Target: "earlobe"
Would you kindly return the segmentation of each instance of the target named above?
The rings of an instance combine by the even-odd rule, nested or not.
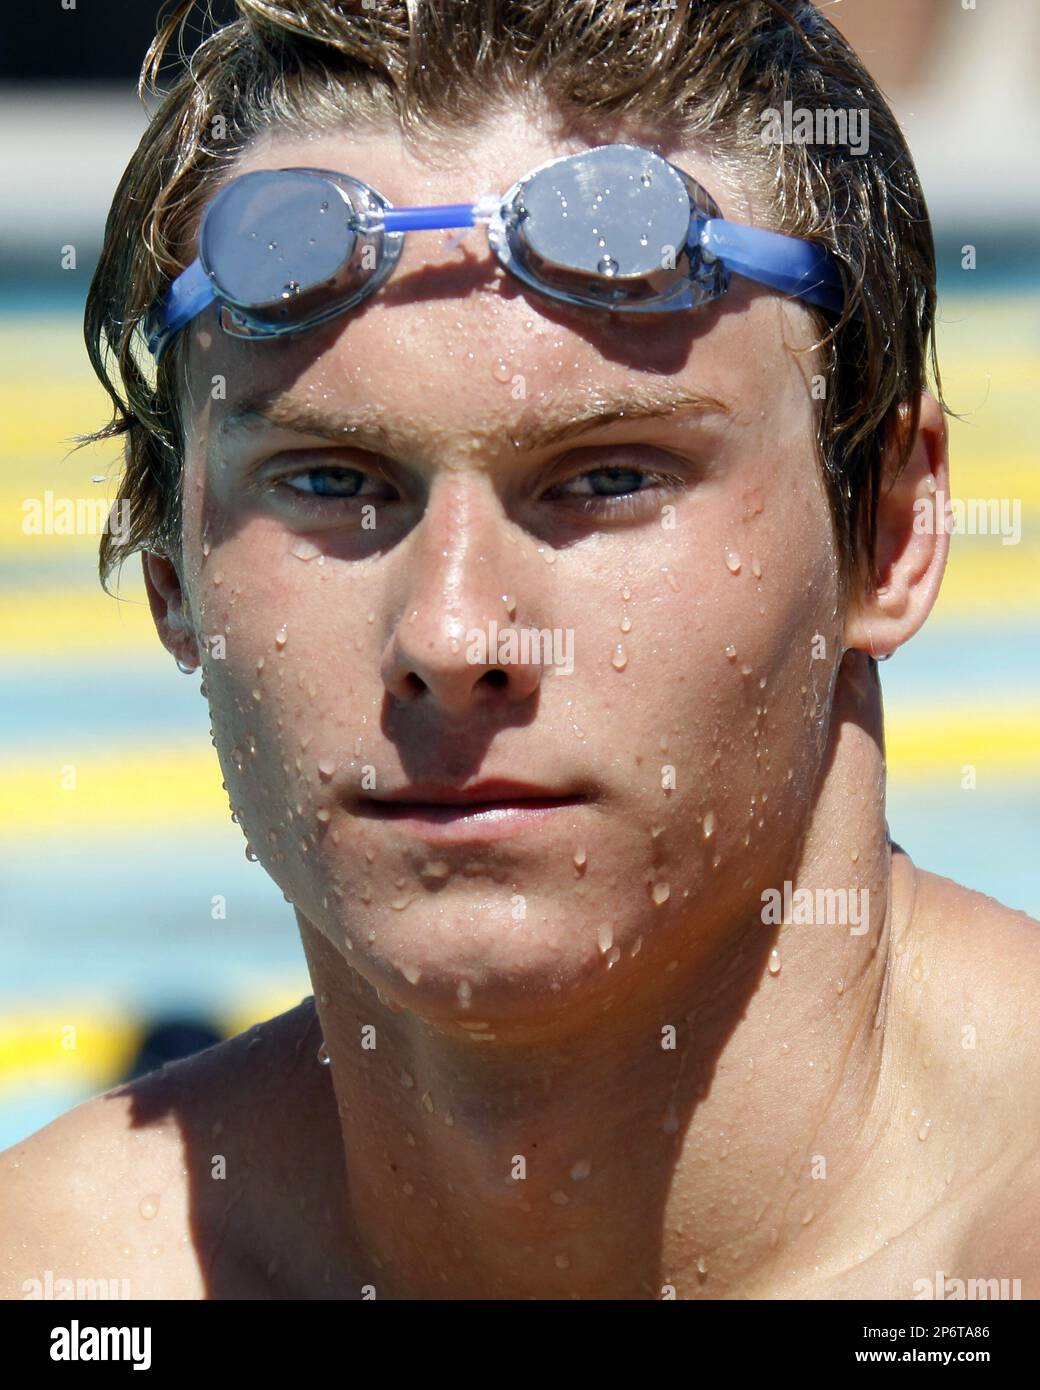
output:
[[[143,551],[142,556],[144,580],[152,615],[160,640],[176,659],[179,668],[186,672],[193,671],[200,663],[198,646],[185,601],[180,577],[174,562],[159,551]]]
[[[910,454],[902,470],[896,475],[899,447],[897,439],[886,448],[877,513],[876,545],[872,564],[877,583],[872,594],[862,586],[850,599],[844,639],[846,649],[861,650],[881,660],[911,638],[925,622],[938,595],[950,547],[946,505],[949,495],[949,480],[946,425],[942,407],[930,393],[921,394],[919,421]]]

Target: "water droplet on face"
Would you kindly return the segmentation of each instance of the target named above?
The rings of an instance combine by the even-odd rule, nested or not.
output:
[[[556,1190],[550,1193],[550,1200],[557,1205],[565,1205],[569,1203],[569,1198],[566,1193],[560,1190]]]
[[[142,1218],[146,1220],[153,1219],[157,1214],[160,1202],[160,1194],[149,1194],[142,1199],[139,1205],[139,1212]]]
[[[587,862],[587,852],[584,846],[579,846],[574,850],[572,858],[576,869],[580,869],[584,868]]]
[[[932,1123],[930,1119],[924,1122],[917,1132],[917,1137],[919,1141],[925,1141],[928,1137]]]
[[[911,970],[911,976],[914,981],[921,981],[923,978],[923,967],[921,957],[917,956],[913,962]]]
[[[631,599],[631,590],[627,583],[622,586],[621,593],[622,599],[627,602]]]
[[[517,600],[512,594],[503,594],[501,597],[510,618],[515,618],[517,610]]]
[[[742,564],[742,560],[740,556],[737,552],[731,550],[727,550],[725,559],[727,568],[731,573],[736,574],[740,571]]]
[[[680,586],[678,580],[669,568],[663,567],[662,571],[670,588],[675,592],[679,592]]]
[[[619,626],[621,631],[624,633],[628,633],[632,627],[631,619],[627,613],[623,613]]]
[[[285,647],[287,640],[287,627],[283,625],[275,635],[274,642],[276,649],[280,650]]]
[[[209,540],[203,540],[201,548],[203,557],[205,558],[209,556],[211,552],[211,546]]]
[[[845,988],[845,982],[843,978],[839,976],[836,986],[837,993],[839,996],[843,995]]]
[[[317,1053],[317,1059],[320,1065],[327,1066],[331,1064],[331,1058],[328,1051],[327,1045],[323,1039]]]
[[[317,767],[318,772],[321,779],[326,782],[330,780],[335,773],[336,765],[334,761],[330,759],[323,759],[318,762]]]
[[[779,974],[782,967],[781,957],[778,949],[773,948],[770,953],[768,965],[768,969],[770,974],[775,976]]]
[[[597,935],[597,942],[600,952],[604,954],[611,950],[613,943],[613,931],[611,925],[602,925],[598,928]]]
[[[500,357],[496,361],[492,369],[492,375],[499,382],[504,384],[510,381],[512,374],[512,370],[510,364],[504,359]]]
[[[564,1270],[570,1267],[570,1256],[562,1252],[554,1255],[554,1263],[558,1269]]]
[[[696,1261],[696,1269],[699,1276],[704,1277],[707,1273],[707,1263],[703,1256]]]
[[[321,554],[320,548],[312,542],[304,539],[299,539],[291,546],[290,553],[295,557],[307,561],[314,559]]]
[[[760,562],[757,557],[753,556],[752,558],[751,565],[752,573],[756,579],[760,579],[762,576],[762,567]]]
[[[728,660],[732,662],[736,660],[737,650],[733,644],[728,644],[725,649],[725,654]]]
[[[587,1160],[583,1159],[576,1162],[570,1170],[570,1176],[572,1180],[577,1181],[583,1180],[589,1176],[591,1172],[591,1163]]]
[[[659,881],[653,884],[651,895],[653,902],[657,905],[663,905],[668,899],[670,895],[670,884]]]
[[[858,848],[853,848],[850,854],[851,859],[853,863],[858,862],[859,856],[859,852]]]
[[[627,666],[627,656],[624,650],[623,643],[616,643],[615,651],[612,657],[611,663],[615,670],[620,672],[625,670]]]
[[[434,1113],[435,1108],[431,1093],[428,1091],[423,1094],[421,1099],[421,1103],[426,1111],[431,1114]]]
[[[245,847],[245,857],[251,862],[258,862],[258,857],[249,844],[247,843]]]
[[[465,1007],[469,1007],[472,995],[472,987],[469,981],[463,980],[457,985],[456,995],[459,1002]]]
[[[402,1070],[400,1074],[400,1083],[404,1088],[409,1089],[414,1088],[414,1078],[406,1070]]]
[[[703,822],[703,836],[705,840],[709,840],[713,836],[715,825],[715,818],[713,810],[706,813]]]
[[[410,984],[414,985],[418,984],[421,978],[421,971],[417,968],[413,966],[405,966],[402,972],[406,981]]]

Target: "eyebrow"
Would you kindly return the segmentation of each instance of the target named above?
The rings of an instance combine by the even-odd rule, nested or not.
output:
[[[695,389],[672,386],[628,386],[621,390],[597,388],[529,406],[518,422],[473,427],[469,432],[475,442],[497,445],[511,444],[516,450],[537,451],[618,422],[660,419],[679,414],[732,414],[730,407],[716,397]],[[394,423],[384,408],[370,403],[357,404],[337,415],[312,402],[295,400],[282,390],[270,390],[239,401],[220,426],[220,437],[271,427],[290,432],[314,436],[397,457],[415,450],[422,436],[415,429]]]

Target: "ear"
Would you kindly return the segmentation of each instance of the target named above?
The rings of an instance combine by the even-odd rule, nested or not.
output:
[[[898,452],[897,439],[885,451],[878,508],[875,558],[876,592],[869,595],[861,589],[851,596],[845,627],[844,646],[878,657],[890,654],[919,631],[937,599],[948,556],[947,503],[950,495],[946,422],[941,406],[930,393],[922,393],[918,427],[907,463],[893,482]]]
[[[158,552],[146,551],[142,553],[144,580],[153,619],[161,642],[183,666],[193,669],[200,664],[200,656],[195,633],[187,607],[178,571],[172,560]]]

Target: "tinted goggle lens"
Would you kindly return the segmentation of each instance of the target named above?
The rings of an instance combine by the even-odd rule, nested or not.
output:
[[[660,308],[683,295],[692,306],[723,294],[727,282],[724,267],[702,254],[695,231],[700,222],[721,215],[713,199],[693,180],[655,153],[632,146],[616,145],[596,148],[552,162],[520,181],[503,199],[502,233],[493,223],[490,240],[500,259],[532,286],[548,287],[575,302],[601,307]]]
[[[374,191],[350,177],[299,170],[275,170],[245,174],[229,183],[209,206],[200,232],[199,259],[225,307],[221,326],[239,337],[283,331],[290,325],[305,326],[341,311],[376,279],[389,272],[399,253],[400,238],[360,226],[359,215],[379,213],[386,204]]]

